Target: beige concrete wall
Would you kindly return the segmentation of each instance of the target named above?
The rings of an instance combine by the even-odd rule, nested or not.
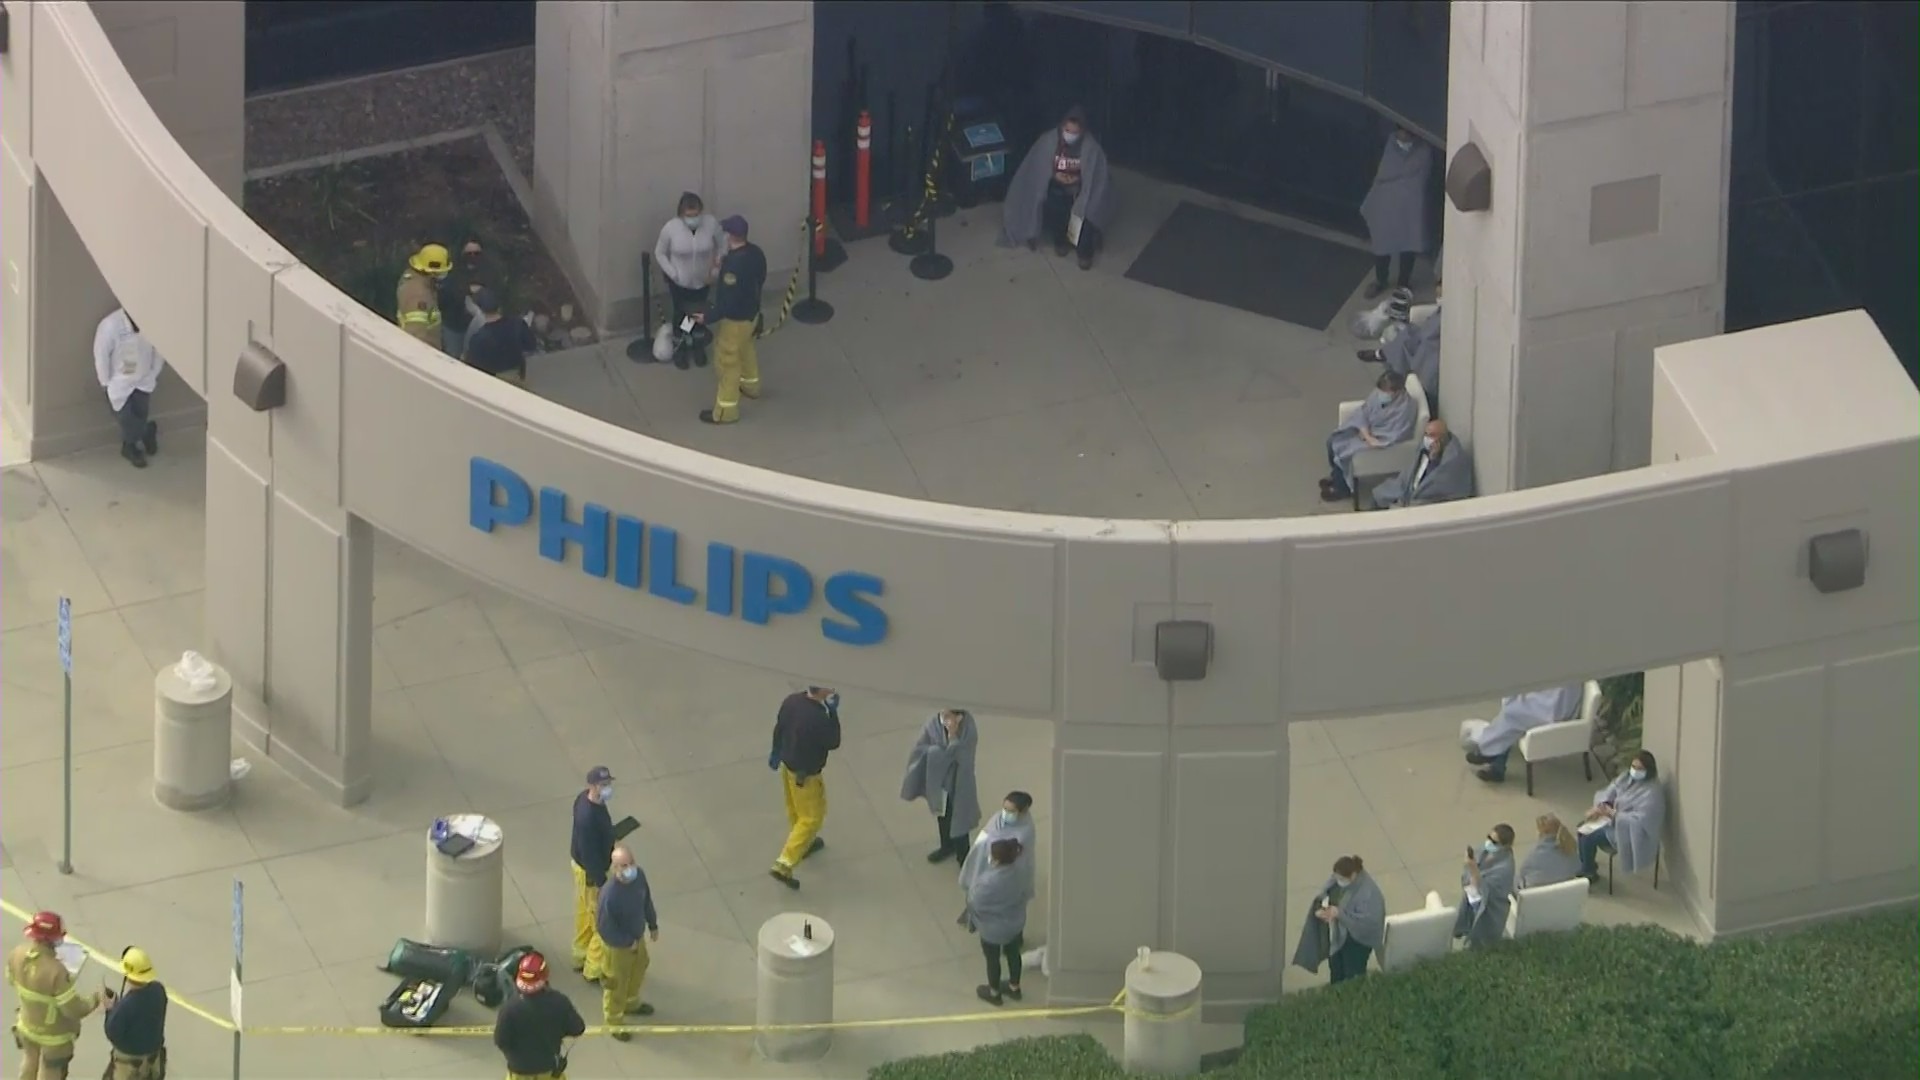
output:
[[[1444,225],[1448,315],[1443,332],[1442,409],[1450,423],[1470,434],[1481,491],[1494,492],[1547,484],[1646,464],[1651,418],[1652,360],[1655,347],[1717,333],[1722,324],[1734,5],[1716,0],[1605,3],[1459,2],[1452,7],[1448,111],[1449,159],[1468,142],[1478,146],[1493,168],[1493,207],[1470,215],[1447,206]]]
[[[444,358],[350,301],[264,236],[169,137],[84,6],[33,7],[35,162],[114,291],[156,310],[149,333],[209,394],[207,648],[234,672],[239,729],[270,757],[347,803],[370,787],[371,526],[572,618],[814,680],[1011,713],[1056,726],[1050,922],[1056,1001],[1103,1001],[1139,944],[1179,949],[1209,969],[1209,1001],[1229,1008],[1272,998],[1286,957],[1287,723],[1473,700],[1584,675],[1718,658],[1725,689],[1680,691],[1673,711],[1688,863],[1678,876],[1706,927],[1728,932],[1914,897],[1915,843],[1862,814],[1913,808],[1915,595],[1920,595],[1920,398],[1863,312],[1671,347],[1658,356],[1652,445],[1678,461],[1412,512],[1245,522],[1103,521],[960,508],[843,489],[703,456],[532,398]],[[1840,521],[1869,530],[1874,558],[1865,589],[1823,596],[1804,579],[1804,541]],[[1206,680],[1168,685],[1152,669],[1153,626],[1171,617],[1209,619],[1218,634]],[[888,633],[862,645],[836,640],[832,576],[851,571],[879,577]],[[276,353],[290,370],[286,406],[253,414],[229,394],[235,357],[249,341]],[[475,454],[512,469],[546,505],[524,505],[521,522],[475,528]],[[756,623],[741,616],[770,565],[816,583],[811,599]],[[1816,869],[1782,867],[1782,838],[1824,844]],[[493,522],[500,491],[482,484],[479,521]]]
[[[698,191],[714,213],[745,215],[771,264],[769,289],[779,290],[801,251],[800,223],[808,211],[812,68],[812,4],[798,0],[720,3],[628,2],[541,3],[537,12],[535,176],[536,218],[543,234],[560,254],[596,321],[605,329],[629,330],[641,322],[641,254],[650,251],[683,190]]]

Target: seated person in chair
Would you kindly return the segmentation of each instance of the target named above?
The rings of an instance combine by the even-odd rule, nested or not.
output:
[[[1504,780],[1508,760],[1514,748],[1526,732],[1551,723],[1563,722],[1574,717],[1579,710],[1584,692],[1584,683],[1577,683],[1566,686],[1534,691],[1508,697],[1503,700],[1499,715],[1467,741],[1466,760],[1469,765],[1481,766],[1474,775],[1485,782],[1498,783]]]
[[[1581,875],[1592,881],[1598,880],[1597,855],[1603,851],[1615,854],[1624,872],[1630,875],[1656,864],[1666,811],[1664,792],[1658,783],[1657,764],[1651,752],[1643,749],[1634,755],[1629,768],[1596,795],[1593,808],[1588,811],[1577,841]]]
[[[1404,442],[1413,437],[1418,418],[1417,406],[1405,391],[1405,375],[1389,371],[1382,374],[1376,383],[1376,388],[1327,440],[1327,453],[1332,472],[1319,483],[1321,500],[1334,503],[1352,497],[1355,478],[1352,471],[1353,458],[1362,448],[1390,446]]]
[[[1417,376],[1426,395],[1430,414],[1438,416],[1442,320],[1443,308],[1436,288],[1436,305],[1431,314],[1422,321],[1412,321],[1397,335],[1374,348],[1359,351],[1356,356],[1364,362],[1384,364],[1388,371]]]
[[[1443,420],[1435,418],[1428,422],[1421,451],[1413,463],[1397,477],[1383,483],[1374,489],[1372,499],[1375,510],[1429,505],[1469,498],[1474,495],[1474,476],[1471,456],[1459,440],[1452,436]]]
[[[1458,907],[1453,937],[1464,939],[1468,947],[1482,946],[1499,940],[1504,936],[1515,882],[1515,867],[1512,849],[1515,833],[1510,825],[1502,823],[1494,826],[1478,849],[1468,848],[1461,878],[1463,895]]]
[[[1576,836],[1556,815],[1549,813],[1536,818],[1538,839],[1535,847],[1522,862],[1516,886],[1521,889],[1537,888],[1566,882],[1580,876]]]

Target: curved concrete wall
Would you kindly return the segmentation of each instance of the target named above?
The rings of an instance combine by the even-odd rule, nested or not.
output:
[[[1288,721],[1481,698],[1571,678],[1714,657],[1724,684],[1649,708],[1650,739],[1711,731],[1709,746],[1671,772],[1696,807],[1676,828],[1690,902],[1708,929],[1733,930],[1911,897],[1917,838],[1859,837],[1809,879],[1741,871],[1777,851],[1781,797],[1824,821],[1852,796],[1840,770],[1811,786],[1785,743],[1845,730],[1844,753],[1913,761],[1917,459],[1920,401],[1868,321],[1857,313],[1663,350],[1655,387],[1652,467],[1428,510],[1295,521],[1197,522],[1103,521],[973,510],[841,489],[707,457],[575,414],[451,363],[363,309],[299,264],[241,213],[168,136],[84,4],[37,4],[15,12],[14,51],[4,62],[8,152],[32,185],[51,184],[105,277],[208,405],[208,624],[251,738],[299,774],[352,802],[367,790],[372,523],[461,568],[570,616],[806,678],[1055,720],[1054,890],[1049,917],[1059,1000],[1098,998],[1143,941],[1198,957],[1222,1005],[1271,998],[1283,963]],[[1805,538],[1841,526],[1870,531],[1870,587],[1826,596],[1808,586]],[[1217,634],[1212,669],[1201,682],[1163,683],[1152,666],[1154,624],[1173,617],[1209,620]],[[250,342],[272,350],[290,369],[287,405],[254,414],[230,393],[235,359]],[[1786,708],[1761,688],[1784,678],[1827,688]],[[1910,767],[1887,798],[1915,802]],[[1874,817],[1912,830],[1916,813]]]

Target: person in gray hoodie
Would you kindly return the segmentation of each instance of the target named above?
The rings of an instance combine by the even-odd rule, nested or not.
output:
[[[1021,1000],[1022,949],[1029,894],[1023,875],[1017,865],[1024,852],[1017,840],[1005,838],[991,842],[989,866],[973,880],[967,891],[967,927],[979,935],[986,964],[988,982],[977,987],[977,996],[992,1005],[1001,1006],[1006,998]],[[1002,960],[1006,964],[1006,982],[1002,982]]]

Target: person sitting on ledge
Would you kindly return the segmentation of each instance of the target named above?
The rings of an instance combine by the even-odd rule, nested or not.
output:
[[[1372,500],[1375,509],[1390,509],[1429,505],[1469,498],[1474,495],[1474,477],[1471,457],[1465,446],[1452,436],[1443,420],[1435,418],[1428,422],[1420,454],[1399,476],[1384,482],[1374,489]]]
[[[1319,482],[1321,500],[1334,503],[1352,497],[1354,478],[1352,470],[1353,457],[1363,448],[1378,448],[1402,443],[1413,437],[1418,418],[1417,407],[1406,392],[1404,375],[1389,371],[1382,374],[1376,383],[1376,388],[1342,423],[1327,439],[1327,454],[1331,472]]]
[[[1466,763],[1481,767],[1475,774],[1478,778],[1489,783],[1498,783],[1504,780],[1508,760],[1513,749],[1527,732],[1539,727],[1572,719],[1579,709],[1584,692],[1584,683],[1533,691],[1504,698],[1497,718],[1475,731],[1473,723],[1468,725],[1465,739]]]
[[[1536,845],[1523,861],[1518,876],[1517,887],[1521,889],[1537,888],[1566,882],[1580,876],[1576,837],[1556,815],[1549,813],[1536,818],[1538,837]]]

